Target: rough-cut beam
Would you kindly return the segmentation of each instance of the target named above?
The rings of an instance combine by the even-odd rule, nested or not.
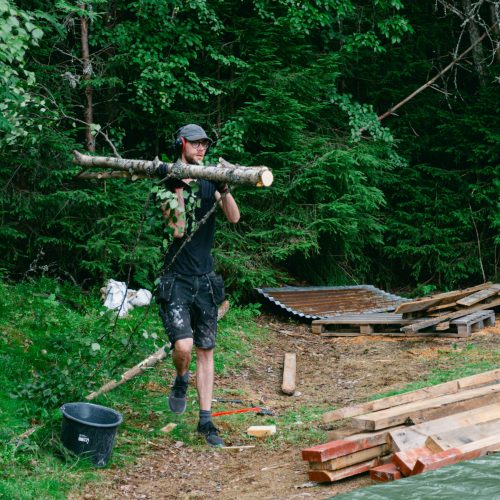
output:
[[[308,474],[311,481],[322,482],[331,482],[335,481],[370,471],[370,469],[380,465],[380,459],[376,458],[371,460],[366,461],[334,471],[318,470],[309,470]]]
[[[222,160],[219,164],[209,166],[186,164],[181,162],[171,163],[161,162],[157,159],[153,161],[84,155],[74,150],[74,163],[86,168],[103,168],[127,172],[132,175],[151,177],[166,177],[180,179],[187,178],[202,179],[235,185],[245,184],[268,187],[273,183],[273,175],[270,169],[264,166],[252,167],[245,167],[237,165],[232,165]]]

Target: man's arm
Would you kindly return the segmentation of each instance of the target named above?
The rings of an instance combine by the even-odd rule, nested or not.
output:
[[[215,197],[222,209],[228,221],[235,224],[239,221],[240,217],[240,212],[238,207],[231,193],[227,192],[227,185],[220,189],[223,191],[223,195],[218,191],[215,192]]]

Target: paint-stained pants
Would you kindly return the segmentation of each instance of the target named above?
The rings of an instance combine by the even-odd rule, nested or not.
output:
[[[188,276],[170,272],[161,277],[157,299],[162,320],[171,343],[171,348],[175,348],[175,342],[182,339],[192,338],[196,347],[204,349],[213,349],[215,346],[217,330],[217,315],[218,309],[216,301],[220,292],[219,286],[223,286],[223,282],[219,285],[220,278],[214,273],[198,276]]]

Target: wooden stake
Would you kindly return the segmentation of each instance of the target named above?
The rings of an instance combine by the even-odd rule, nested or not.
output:
[[[282,388],[283,393],[291,395],[295,392],[296,384],[296,353],[286,353],[284,359],[283,377]]]

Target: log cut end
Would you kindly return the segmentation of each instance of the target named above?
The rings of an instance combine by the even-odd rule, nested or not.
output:
[[[264,170],[261,174],[261,179],[259,183],[256,185],[259,187],[269,187],[273,182],[273,175],[271,171],[269,170]]]

